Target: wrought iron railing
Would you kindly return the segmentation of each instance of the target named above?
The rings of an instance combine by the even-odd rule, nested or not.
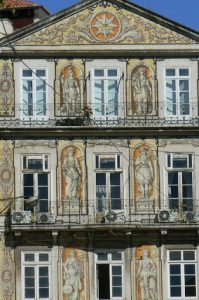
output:
[[[0,127],[6,127],[10,128],[15,127],[46,127],[69,126],[78,126],[101,127],[165,127],[186,126],[195,127],[199,126],[199,116],[195,113],[188,116],[184,115],[176,116],[166,116],[158,114],[158,110],[154,110],[152,114],[138,114],[130,112],[126,107],[126,104],[120,104],[117,108],[117,110],[113,109],[98,108],[100,105],[84,105],[78,104],[68,107],[63,112],[60,105],[46,104],[47,105],[32,106],[14,105],[16,106],[8,105],[0,105]],[[192,106],[192,112],[196,111],[197,108]]]

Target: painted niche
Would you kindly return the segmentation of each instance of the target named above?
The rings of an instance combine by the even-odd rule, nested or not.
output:
[[[58,108],[59,115],[62,116],[69,116],[76,117],[80,115],[82,111],[81,108],[81,84],[80,79],[81,73],[79,69],[76,66],[72,65],[68,65],[61,70],[59,79],[60,93],[60,104]]]
[[[154,185],[155,175],[154,160],[154,156],[153,152],[149,146],[145,144],[137,147],[134,152],[134,158],[133,156],[134,166],[134,196],[137,210],[144,211],[150,211],[154,209],[155,202],[154,195]]]
[[[132,70],[131,75],[131,105],[132,113],[135,114],[152,114],[155,108],[154,107],[154,86],[153,88],[154,83],[152,79],[154,78],[154,74],[150,68],[144,65],[139,65]]]
[[[84,296],[84,258],[81,253],[81,251],[79,251],[73,248],[68,248],[63,251],[62,258],[62,267],[63,289],[63,300],[79,300],[81,295],[81,299],[85,299]]]
[[[14,114],[14,83],[11,66],[6,62],[2,65],[2,67],[0,71],[0,116],[13,116]]]
[[[136,276],[136,290],[137,300],[158,300],[157,272],[158,268],[158,252],[156,247],[154,246],[141,246],[143,247],[136,248],[135,254],[136,258],[136,268],[135,272]]]
[[[82,157],[82,153],[80,149],[76,146],[72,145],[69,145],[62,150],[61,159],[61,163],[62,175],[61,179],[62,185],[61,189],[63,205],[64,205],[64,210],[70,210],[71,207],[77,207],[77,210],[78,209],[80,205],[83,198],[82,172],[83,164]]]
[[[12,147],[10,143],[6,142],[5,141],[4,145],[2,141],[2,147],[0,153],[1,160],[0,165],[0,192],[1,198],[6,199],[13,196],[14,184],[14,172],[12,154]],[[7,202],[3,204],[6,206],[7,204]],[[3,209],[1,205],[0,205],[2,209]],[[8,211],[4,212],[7,213],[7,212]]]

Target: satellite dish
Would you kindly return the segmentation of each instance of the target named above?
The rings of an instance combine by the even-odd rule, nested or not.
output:
[[[38,200],[40,199],[36,198],[38,197],[32,196],[28,199],[24,199],[25,206],[26,205],[30,207],[34,207],[38,204]]]

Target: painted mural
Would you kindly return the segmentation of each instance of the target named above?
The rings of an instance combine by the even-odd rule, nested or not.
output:
[[[76,249],[77,248],[65,248],[62,253],[62,274],[63,296],[63,300],[85,300],[85,289],[84,282],[85,278],[84,277],[86,274],[86,270],[84,270],[85,266],[85,255],[84,251]]]
[[[79,79],[80,75],[80,72],[78,68],[72,65],[69,65],[63,69],[60,75],[60,115],[63,116],[77,116],[81,114],[81,98],[80,83]]]
[[[153,105],[154,91],[153,93],[152,78],[154,77],[151,70],[147,66],[143,65],[139,65],[132,70],[131,77],[131,105],[132,113],[139,114],[150,114],[152,113],[154,109]]]
[[[102,1],[101,3],[95,4],[95,3],[88,8],[53,24],[16,42],[15,45],[56,45],[85,44],[91,44],[108,43],[112,42],[120,44],[181,44],[191,43],[192,40],[182,35],[145,18],[137,14],[128,11],[115,4],[110,3],[107,1]]]
[[[5,214],[7,213],[7,210],[4,211],[4,210],[14,195],[13,193],[14,191],[14,177],[13,156],[13,149],[12,142],[8,141],[1,141],[0,150],[0,199],[3,201],[0,201],[0,211],[2,211],[4,215]]]
[[[14,116],[14,83],[12,67],[12,63],[8,61],[4,61],[0,62],[0,115],[1,117],[6,116]]]
[[[75,145],[69,144],[62,150],[61,157],[61,195],[63,206],[63,211],[68,211],[71,209],[75,209],[79,210],[82,203],[83,195],[83,184],[82,180],[83,174],[83,157],[81,149]]]
[[[5,247],[4,240],[4,235],[5,234],[1,233],[0,238],[0,286],[0,300],[11,300],[15,299],[14,291],[15,289],[15,275],[14,260],[13,255],[14,257],[14,252],[9,247]]]
[[[147,246],[137,247],[135,251],[136,261],[136,288],[137,300],[158,300],[158,252],[156,246],[145,245]]]
[[[155,187],[156,177],[155,152],[148,144],[144,143],[145,144],[137,144],[134,149],[133,158],[133,162],[134,184],[134,198],[136,210],[141,212],[152,212],[155,210],[156,202],[156,191]]]

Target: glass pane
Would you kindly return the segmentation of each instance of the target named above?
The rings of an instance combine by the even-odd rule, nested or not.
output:
[[[191,264],[183,266],[185,267],[185,274],[195,274],[195,265],[194,264]]]
[[[38,190],[38,197],[40,200],[44,199],[48,199],[48,187],[39,187]]]
[[[33,174],[24,174],[23,176],[23,180],[24,186],[33,186],[34,183],[33,178],[34,180]]]
[[[122,273],[122,267],[120,266],[112,266],[112,275],[121,275]]]
[[[41,159],[28,159],[28,169],[43,169],[43,160]]]
[[[168,175],[168,183],[171,184],[176,184],[177,186],[178,182],[178,172],[169,172]]]
[[[166,76],[175,76],[175,74],[176,70],[174,69],[166,69]]]
[[[32,70],[27,69],[22,71],[23,75],[23,77],[32,77]]]
[[[178,186],[169,186],[168,189],[168,196],[171,198],[178,198]]]
[[[112,282],[113,286],[121,286],[122,284],[122,280],[121,276],[115,276],[112,278]]]
[[[101,157],[100,160],[100,168],[105,169],[115,169],[115,157],[108,157],[110,158],[106,157],[106,158]]]
[[[190,276],[189,274],[189,276],[185,276],[185,285],[188,286],[192,285],[192,286],[196,284],[196,280],[194,279],[196,279],[194,275]]]
[[[113,287],[112,290],[112,296],[115,297],[122,297],[122,287]]]
[[[173,285],[171,286],[176,285],[181,285],[181,277],[179,276],[170,276],[170,285]]]
[[[173,160],[173,167],[176,168],[187,168],[187,157],[174,157]]]
[[[40,77],[45,77],[46,75],[46,71],[44,70],[36,70],[36,75]]]
[[[97,77],[104,77],[104,70],[103,70],[98,69],[94,70],[94,76]]]
[[[117,76],[117,69],[111,69],[113,70],[108,70],[108,77],[113,77]]]
[[[35,299],[35,289],[31,288],[25,288],[25,298],[30,299]]]
[[[183,172],[182,175],[182,183],[185,184],[192,184],[192,172]]]
[[[179,87],[180,91],[189,91],[189,81],[187,80],[180,80],[179,83]]]
[[[183,198],[192,198],[192,186],[183,186]]]
[[[100,116],[105,115],[105,111],[104,94],[104,81],[102,80],[95,80],[94,83],[94,103],[93,103],[95,114]]]
[[[45,267],[39,267],[39,274],[40,278],[42,276],[48,276],[48,267],[44,266]]]
[[[24,257],[25,261],[33,262],[35,258],[34,254],[25,254]]]
[[[110,176],[110,180],[111,186],[115,186],[116,185],[120,186],[120,173],[111,173]]]
[[[34,277],[34,267],[25,267],[25,277]]]
[[[39,203],[39,211],[42,212],[48,212],[48,200],[40,200]]]
[[[25,278],[25,287],[28,288],[34,288],[34,278],[30,277],[26,277],[28,278]]]
[[[181,297],[181,287],[171,287],[170,289],[170,293],[171,297]]]
[[[114,252],[116,253],[112,253],[112,260],[115,261],[116,260],[117,261],[122,260],[122,253],[120,252]]]
[[[98,253],[97,256],[98,261],[104,261],[108,260],[108,254],[106,253]]]
[[[32,116],[33,114],[33,92],[32,81],[30,80],[23,80],[23,105],[22,110],[24,115],[27,116]]]
[[[169,254],[169,259],[172,261],[181,260],[181,251],[170,251]]]
[[[48,186],[48,174],[44,173],[46,174],[38,174],[38,185],[41,186]]]
[[[170,265],[170,274],[180,274],[181,272],[181,270],[180,265],[176,265],[178,264],[174,265]]]
[[[49,282],[48,277],[40,277],[39,280],[39,286],[43,288],[44,287],[48,287],[49,286]]]
[[[196,295],[196,287],[185,287],[185,296],[188,297],[195,297]]]
[[[45,253],[41,254],[39,254],[39,261],[49,261],[49,255]]]
[[[166,92],[167,108],[167,114],[170,115],[176,115],[176,84],[175,80],[168,80],[167,78],[166,85]]]
[[[179,75],[182,76],[189,76],[189,69],[179,69]]]
[[[96,185],[106,185],[106,174],[104,173],[97,173],[96,176]]]
[[[109,115],[116,116],[118,113],[118,85],[117,80],[108,80],[108,113]]]
[[[39,297],[42,298],[48,298],[49,296],[49,288],[39,288]]]
[[[186,260],[195,260],[195,251],[183,251],[183,259]]]

